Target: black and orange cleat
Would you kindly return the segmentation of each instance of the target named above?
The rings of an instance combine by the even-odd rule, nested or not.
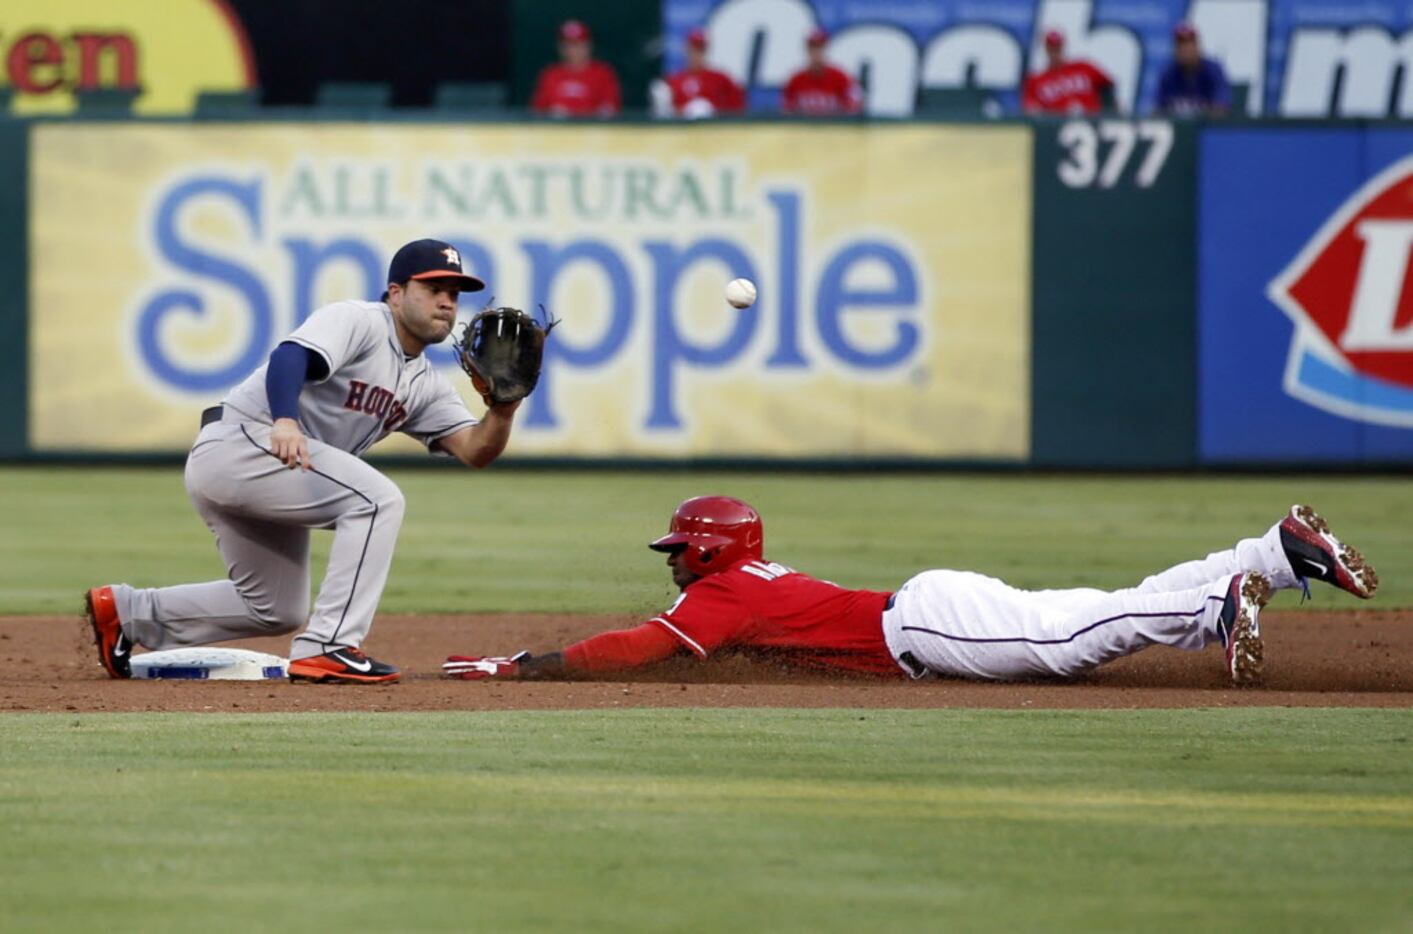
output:
[[[100,662],[112,679],[127,679],[131,677],[130,658],[133,644],[122,631],[111,587],[106,586],[90,589],[85,596],[85,616],[93,631],[98,650]]]
[[[287,672],[289,680],[322,683],[377,684],[393,683],[399,680],[400,672],[396,667],[374,660],[356,648],[342,647],[320,655],[291,661]]]

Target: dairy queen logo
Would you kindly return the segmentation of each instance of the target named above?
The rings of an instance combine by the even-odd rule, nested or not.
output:
[[[1413,157],[1405,158],[1368,182],[1333,214],[1293,260],[1269,285],[1266,293],[1296,325],[1284,378],[1284,389],[1291,396],[1337,415],[1362,421],[1413,428],[1413,285],[1409,276],[1413,239]]]

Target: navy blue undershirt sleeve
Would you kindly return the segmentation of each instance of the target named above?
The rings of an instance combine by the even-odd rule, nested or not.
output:
[[[322,379],[327,376],[327,365],[319,354],[301,345],[286,341],[278,345],[270,356],[265,383],[272,419],[287,418],[297,419],[299,414],[299,395],[305,381]]]

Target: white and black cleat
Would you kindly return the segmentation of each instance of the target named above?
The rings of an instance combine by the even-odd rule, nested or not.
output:
[[[1263,646],[1259,629],[1259,614],[1270,599],[1271,587],[1269,580],[1259,572],[1246,572],[1232,578],[1218,619],[1218,632],[1224,646],[1228,672],[1235,685],[1249,685],[1259,681],[1263,660]]]
[[[1294,505],[1280,524],[1281,542],[1290,565],[1298,577],[1326,582],[1364,599],[1372,598],[1378,587],[1377,573],[1358,550],[1341,542],[1331,531],[1328,523],[1308,505]]]

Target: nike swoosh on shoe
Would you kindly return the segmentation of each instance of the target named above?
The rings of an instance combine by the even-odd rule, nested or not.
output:
[[[331,653],[332,656],[353,670],[366,673],[372,669],[372,661],[359,662],[339,653]]]

